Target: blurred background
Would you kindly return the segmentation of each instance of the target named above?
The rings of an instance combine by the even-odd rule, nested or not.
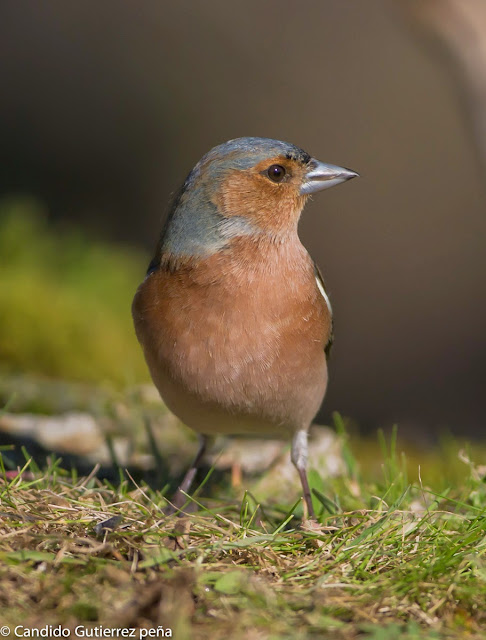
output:
[[[486,384],[486,8],[483,0],[370,0],[356,4],[331,1],[205,2],[115,1],[71,3],[50,0],[44,3],[7,1],[0,4],[0,370],[5,401],[15,392],[22,375],[108,384],[121,389],[149,380],[131,325],[130,305],[136,286],[142,279],[171,196],[198,159],[214,145],[238,136],[265,136],[293,142],[321,160],[350,167],[362,174],[360,179],[318,195],[306,208],[300,227],[302,241],[323,270],[335,313],[335,341],[330,368],[330,387],[318,421],[325,424],[334,410],[352,418],[362,432],[398,423],[400,434],[429,442],[445,431],[468,436],[484,436]]]

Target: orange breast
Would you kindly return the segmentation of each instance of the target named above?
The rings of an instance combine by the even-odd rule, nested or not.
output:
[[[194,413],[209,411],[208,417],[217,412],[227,416],[228,423],[241,417],[254,418],[259,422],[291,430],[306,427],[315,415],[325,393],[327,374],[324,350],[331,328],[329,312],[316,286],[312,261],[298,240],[275,244],[264,240],[240,239],[234,240],[231,249],[219,252],[193,265],[182,266],[175,272],[160,270],[147,277],[138,290],[133,305],[135,327],[154,381],[170,408],[184,420],[184,410],[175,405],[194,404]],[[188,424],[197,430],[205,432],[202,416],[198,424]],[[239,427],[230,425],[223,431],[238,432]],[[174,387],[182,398],[173,400]],[[194,421],[186,415],[185,422]]]

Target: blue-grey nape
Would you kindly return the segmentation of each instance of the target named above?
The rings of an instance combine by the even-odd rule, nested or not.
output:
[[[194,194],[191,189],[184,193],[179,200],[176,207],[171,211],[161,239],[161,253],[168,256],[179,257],[206,257],[213,254],[226,246],[228,239],[235,236],[253,232],[253,228],[244,217],[234,216],[227,218],[220,213],[216,205],[207,199]]]

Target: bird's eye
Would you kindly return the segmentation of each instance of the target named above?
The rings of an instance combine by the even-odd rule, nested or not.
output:
[[[283,180],[286,174],[286,169],[282,166],[277,164],[273,164],[268,168],[267,173],[268,177],[274,182],[279,183]]]

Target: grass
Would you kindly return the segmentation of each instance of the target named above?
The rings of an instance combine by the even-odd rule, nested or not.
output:
[[[166,501],[160,492],[125,478],[118,487],[98,480],[95,473],[86,479],[64,471],[56,460],[42,471],[27,460],[23,475],[0,481],[1,517],[0,539],[2,624],[36,627],[43,625],[130,628],[170,628],[175,638],[365,638],[369,640],[404,638],[480,638],[486,619],[486,488],[483,470],[461,452],[462,481],[451,486],[445,476],[435,488],[418,481],[409,483],[406,461],[398,456],[395,436],[382,441],[384,455],[379,478],[374,471],[361,473],[353,451],[342,432],[346,474],[325,482],[314,472],[310,482],[326,489],[316,492],[320,523],[311,526],[302,521],[302,504],[277,504],[270,499],[260,506],[248,491],[239,497],[227,487],[222,498],[195,498],[191,503],[194,511],[182,517],[166,517],[160,512]],[[432,467],[443,453],[426,458],[424,468]]]

